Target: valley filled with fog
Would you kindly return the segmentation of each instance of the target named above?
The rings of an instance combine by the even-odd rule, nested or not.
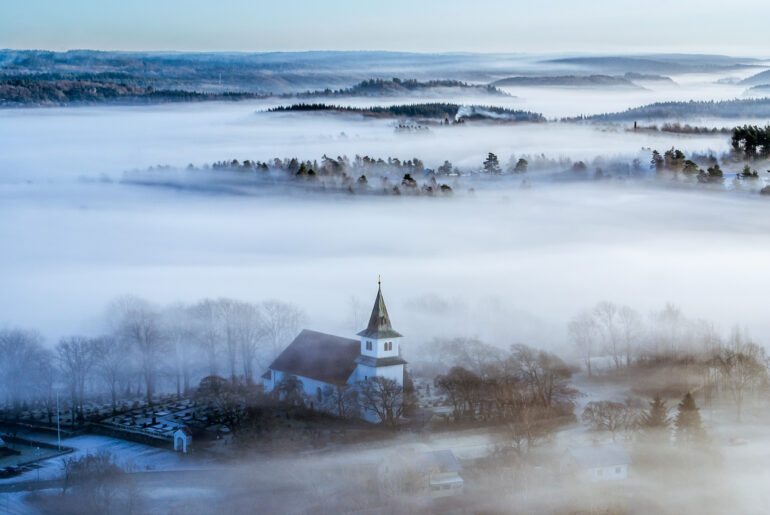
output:
[[[343,330],[350,296],[365,297],[375,276],[382,273],[400,300],[393,309],[414,324],[410,332],[430,337],[430,314],[407,309],[409,301],[430,293],[468,313],[494,305],[521,318],[514,328],[478,323],[478,316],[468,316],[464,334],[500,337],[512,328],[518,338],[552,344],[564,340],[564,322],[573,312],[602,299],[620,300],[646,311],[672,301],[693,314],[724,323],[767,329],[760,296],[768,284],[756,271],[770,250],[761,236],[767,232],[763,199],[720,196],[712,192],[679,191],[658,184],[602,183],[539,180],[537,171],[527,177],[536,187],[521,190],[519,177],[460,186],[453,198],[354,198],[341,194],[327,196],[270,190],[245,196],[217,190],[215,172],[201,172],[192,189],[145,187],[123,183],[128,173],[160,164],[181,169],[229,159],[319,158],[323,155],[419,158],[432,170],[446,160],[467,171],[478,169],[489,151],[506,161],[523,156],[584,160],[591,168],[610,160],[639,160],[647,171],[651,149],[681,148],[684,152],[720,155],[730,151],[729,136],[632,132],[629,123],[612,124],[551,122],[536,124],[440,126],[421,133],[398,133],[395,121],[342,113],[271,113],[266,110],[280,102],[267,100],[230,103],[176,104],[143,107],[95,106],[0,111],[0,211],[0,229],[7,248],[0,258],[5,289],[2,312],[5,324],[36,324],[53,340],[65,332],[99,330],[90,326],[106,301],[122,293],[134,293],[162,303],[202,296],[231,296],[247,299],[282,297],[299,303],[328,329]],[[551,118],[608,112],[659,100],[733,98],[741,87],[715,84],[723,74],[676,78],[677,85],[636,91],[558,88],[509,89],[512,96],[494,100],[495,104],[542,112]],[[479,103],[479,98],[351,98],[335,104],[361,106],[428,101]],[[675,121],[710,127],[729,127],[758,120],[693,119]]]
[[[69,460],[6,468],[0,487],[13,507],[58,514],[52,491],[87,492],[87,485],[67,482],[95,448],[133,489],[114,496],[133,507],[134,494],[158,513],[195,511],[196,498],[233,513],[252,511],[255,497],[267,511],[280,511],[287,498],[295,498],[289,513],[305,513],[329,497],[321,512],[441,512],[449,505],[433,504],[405,483],[410,473],[382,466],[409,462],[410,454],[451,451],[462,464],[466,493],[456,512],[591,513],[683,513],[760,512],[767,500],[759,483],[767,479],[767,356],[770,243],[770,99],[760,90],[770,61],[717,56],[660,55],[625,57],[351,53],[189,55],[75,52],[60,54],[0,52],[0,91],[17,96],[0,107],[0,344],[11,357],[0,363],[0,425],[20,448],[39,441],[52,452],[63,424]],[[405,337],[391,359],[408,361],[398,414],[381,415],[378,426],[351,414],[341,389],[293,393],[267,369],[304,328],[352,338],[367,325],[392,323]],[[562,464],[574,446],[599,442],[630,449],[627,489],[574,482]],[[171,454],[177,434],[192,426],[198,446],[192,456]],[[16,370],[25,357],[8,350],[27,344],[37,367],[30,377]],[[70,365],[68,353],[80,346],[94,350],[90,367]],[[734,350],[751,363],[739,380],[725,357]],[[690,426],[672,416],[691,410],[695,398],[703,416]],[[146,335],[136,329],[139,312],[152,321]],[[55,392],[70,411],[66,420],[53,401]],[[19,485],[49,493],[26,497]],[[379,279],[388,301],[387,312],[376,288]]]

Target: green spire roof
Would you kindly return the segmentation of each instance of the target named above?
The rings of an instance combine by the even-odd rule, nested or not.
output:
[[[367,328],[358,333],[359,336],[375,339],[402,337],[402,335],[393,329],[389,317],[381,290],[381,284],[378,285],[378,292],[374,304]]]

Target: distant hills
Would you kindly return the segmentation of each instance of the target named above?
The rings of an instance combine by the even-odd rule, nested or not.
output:
[[[511,86],[530,87],[579,87],[626,88],[641,89],[641,87],[624,77],[611,76],[605,75],[566,75],[564,76],[521,76],[505,78],[494,82],[490,85],[497,87]]]
[[[239,53],[127,52],[80,50],[57,52],[34,50],[0,50],[0,79],[13,76],[35,74],[58,74],[81,79],[86,75],[110,74],[123,76],[122,82],[133,80],[157,90],[170,89],[207,93],[240,92],[277,95],[329,90],[343,90],[363,81],[381,79],[387,83],[393,77],[409,77],[420,82],[439,81],[463,81],[470,84],[490,83],[508,77],[609,75],[622,77],[632,82],[646,79],[624,76],[629,73],[649,76],[740,69],[758,65],[758,60],[730,57],[675,54],[664,55],[542,58],[537,56],[510,54],[482,54],[462,53],[432,54],[372,51]]]
[[[145,103],[188,102],[218,100],[241,100],[260,97],[256,94],[239,92],[207,93],[171,89],[158,91],[151,86],[144,86],[135,83],[85,79],[67,79],[39,80],[33,77],[0,80],[0,106],[36,105],[41,106],[74,104],[113,103]]]
[[[765,85],[770,84],[770,70],[766,70],[740,81],[738,84],[748,86],[752,86]]]
[[[596,115],[578,118],[572,120],[582,119],[597,121],[625,121],[663,119],[681,119],[689,117],[742,118],[770,118],[770,98],[760,98],[758,99],[740,99],[721,101],[660,102],[626,110],[622,112]]]
[[[111,102],[134,103],[180,102],[187,101],[263,99],[268,98],[295,98],[362,97],[433,96],[460,94],[469,95],[511,97],[506,93],[490,85],[475,85],[453,80],[432,80],[423,82],[413,79],[372,79],[358,83],[349,88],[333,90],[329,89],[312,91],[298,94],[266,95],[257,93],[237,91],[205,92],[173,88],[157,89],[152,85],[153,81],[127,73],[113,72],[71,74],[55,73],[23,74],[0,77],[0,106],[29,105],[62,105],[78,103],[106,103]]]
[[[406,76],[422,81],[435,80],[461,80],[488,83],[498,76],[501,64],[513,72],[521,63],[520,57],[485,54],[426,54],[399,52],[364,51],[356,52],[281,52],[257,53],[124,52],[84,50],[61,52],[30,50],[0,50],[0,77],[23,74],[73,74],[120,73],[144,80],[157,89],[175,89],[206,92],[239,91],[266,95],[294,93],[330,89],[343,89],[361,81]]]
[[[512,96],[491,85],[477,85],[455,80],[439,80],[419,81],[415,79],[405,79],[393,78],[389,80],[379,79],[371,79],[363,81],[349,88],[333,90],[311,91],[296,95],[300,97],[308,97],[327,96],[331,97],[354,96],[407,96],[415,94],[428,94],[457,93],[502,96]]]
[[[759,85],[750,87],[747,91],[751,93],[760,94],[765,94],[770,95],[770,84],[763,84]]]
[[[684,54],[651,54],[653,55],[570,57],[550,59],[540,62],[551,65],[562,65],[574,69],[593,70],[599,73],[607,74],[633,72],[639,73],[668,75],[686,73],[712,73],[716,71],[722,71],[745,68],[758,65],[760,61],[756,59],[716,55]]]

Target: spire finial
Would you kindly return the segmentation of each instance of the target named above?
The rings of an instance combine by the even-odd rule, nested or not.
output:
[[[378,287],[381,287],[381,275],[378,275]]]

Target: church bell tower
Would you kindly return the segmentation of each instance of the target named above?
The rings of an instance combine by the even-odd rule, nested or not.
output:
[[[361,348],[360,355],[357,359],[359,380],[364,380],[374,377],[382,376],[396,380],[399,384],[403,384],[403,367],[406,362],[400,357],[400,341],[403,336],[393,329],[385,304],[381,288],[381,280],[378,280],[378,291],[367,327],[358,333],[361,340]]]

